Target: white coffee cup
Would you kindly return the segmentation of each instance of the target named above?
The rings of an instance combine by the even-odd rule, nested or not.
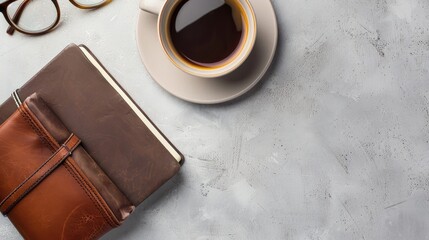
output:
[[[213,67],[204,67],[193,64],[183,58],[176,50],[169,36],[170,20],[175,9],[183,0],[141,0],[140,5],[140,9],[153,14],[158,15],[158,22],[157,27],[159,40],[165,53],[173,64],[183,71],[195,76],[207,78],[213,78],[225,75],[237,69],[247,58],[251,52],[255,43],[257,31],[256,21],[256,17],[252,7],[248,0],[224,0],[227,1],[234,1],[241,7],[243,19],[245,26],[240,45],[238,50],[231,56],[228,59],[224,64]]]

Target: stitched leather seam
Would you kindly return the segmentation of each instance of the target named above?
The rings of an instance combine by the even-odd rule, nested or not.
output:
[[[97,200],[92,191],[90,190],[88,185],[72,164],[68,161],[66,163],[69,168],[73,171],[73,173],[78,181],[80,181],[81,187],[82,185],[85,191],[92,200],[94,201],[95,205],[97,205],[101,213],[110,224],[111,226],[112,224],[111,220],[108,216],[106,219],[106,215],[107,215],[100,202],[98,201]]]
[[[99,211],[103,217],[106,222],[110,224],[108,225],[112,225],[110,222],[103,213],[102,209],[101,208],[97,203],[93,197],[89,194],[85,188],[82,183],[78,178],[74,172],[73,169],[68,169],[71,167],[67,164],[63,165],[65,166],[69,173],[75,180],[80,186],[81,188],[90,199],[94,205]]]
[[[32,122],[26,114],[23,109],[19,108],[19,110],[21,114],[24,119],[38,136],[41,140],[43,144],[44,143],[46,145],[51,149],[53,147],[47,142],[46,142],[45,138],[42,136],[41,136],[39,132]]]
[[[55,151],[55,149],[46,139],[41,133],[39,129],[36,126],[32,120],[28,115],[25,110],[23,106],[22,106],[19,108],[18,109],[23,117],[27,122],[30,126],[35,132],[38,135],[42,142],[43,143],[48,146],[51,150],[51,151]]]
[[[33,114],[26,103],[24,103],[23,106],[23,108],[30,119],[34,124],[38,131],[40,131],[41,136],[45,138],[45,139],[51,146],[53,150],[53,151],[57,150],[60,146],[57,142],[49,133],[40,122],[37,117]]]
[[[25,116],[28,120],[34,130],[42,139],[43,142],[49,146],[52,150],[56,150],[57,148],[56,146],[51,144],[48,139],[49,139],[46,135],[42,130],[42,129],[35,119],[30,112],[26,107],[27,106],[25,102],[22,106],[22,109],[21,109]]]
[[[59,144],[57,142],[45,135],[45,140],[52,145],[57,145],[58,148],[59,146]],[[113,227],[113,226],[110,222],[103,213],[100,209],[98,205],[94,200],[90,197],[94,204],[95,205],[97,206],[100,212],[108,223]],[[89,196],[85,189],[81,184],[76,178],[77,177],[73,176],[75,179],[79,184],[82,188],[87,194]],[[41,131],[45,130],[45,132],[47,132],[41,124],[37,124]],[[36,123],[37,123],[38,119],[37,121],[33,121]],[[26,108],[25,110],[27,110]],[[67,161],[66,162],[67,164]],[[70,171],[69,172],[70,174]]]
[[[92,195],[97,201],[98,204],[103,208],[104,212],[108,217],[111,222],[116,226],[119,226],[119,221],[114,221],[116,220],[116,216],[115,218],[111,217],[114,216],[113,213],[111,213],[110,209],[105,202],[104,199],[97,194],[96,189],[94,192],[94,187],[83,177],[81,175],[79,171],[69,159],[67,162],[77,175],[82,181],[86,187],[86,188]],[[71,160],[72,158],[74,162],[74,160],[72,157]]]
[[[34,121],[29,113],[27,113],[25,108],[26,104],[24,102],[22,110],[19,111],[23,113],[24,118],[29,121],[28,122],[33,129],[45,144],[47,144],[50,149],[51,147],[51,151],[54,152],[57,147],[58,149],[59,145],[56,141],[54,141],[43,133],[43,132],[47,132],[43,126],[44,125],[38,124],[36,123],[39,121]],[[64,166],[72,177],[73,177],[80,186],[91,200],[100,212],[107,223],[113,227],[115,227],[115,226],[114,222],[111,222],[111,219],[108,219],[100,208],[100,207],[90,194],[87,191],[80,181],[77,179],[75,175],[71,172],[70,167],[66,159]],[[32,114],[30,110],[29,112]]]
[[[68,171],[73,177],[76,181],[81,187],[88,196],[89,196],[93,203],[98,209],[103,216],[103,217],[109,224],[113,226],[103,213],[103,211],[101,211],[100,206],[94,200],[87,192],[84,186],[82,186],[81,182],[77,179],[76,178],[70,170],[66,167],[66,168]],[[57,145],[56,144],[59,146],[60,145],[56,142],[54,142],[49,138],[47,139],[45,139],[53,145]],[[66,163],[65,166],[68,166],[67,158],[65,162]],[[39,127],[43,128],[45,127],[41,126]]]
[[[67,153],[62,156],[61,157],[62,160],[57,163],[54,165],[44,174],[35,182],[18,198],[9,206],[5,212],[5,214],[6,214],[11,211],[16,204],[20,201],[31,191],[42,181],[46,178],[47,174],[48,175],[62,163],[65,159],[62,158],[64,158],[69,154]],[[18,188],[22,187],[23,183],[22,185]],[[17,190],[13,192],[15,192],[19,189],[15,189]],[[35,173],[32,175],[33,176]],[[26,182],[28,181],[27,179]]]
[[[103,217],[106,222],[113,227],[114,227],[111,222],[107,219],[100,207],[93,198],[87,191],[84,186],[83,186],[81,182],[77,177],[72,169],[70,169],[70,167],[67,161],[66,161],[64,165],[65,167],[69,173],[75,180],[79,185],[81,188],[90,199],[94,205],[99,211]]]

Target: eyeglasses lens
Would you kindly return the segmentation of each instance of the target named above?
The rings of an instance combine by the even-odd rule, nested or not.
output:
[[[36,33],[45,31],[48,29],[52,28],[56,21],[58,14],[57,10],[52,0],[17,0],[9,5],[7,9],[7,14],[9,18],[17,27],[26,32],[32,33]]]

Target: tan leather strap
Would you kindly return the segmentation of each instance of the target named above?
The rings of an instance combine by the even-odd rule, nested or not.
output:
[[[39,184],[51,173],[65,160],[66,160],[79,145],[81,141],[76,135],[72,134],[59,149],[48,159],[32,174],[10,193],[5,199],[1,201],[0,206],[0,210],[3,215],[7,215],[19,202]]]

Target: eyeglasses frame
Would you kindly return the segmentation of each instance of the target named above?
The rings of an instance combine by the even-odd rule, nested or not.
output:
[[[61,11],[57,0],[51,0],[55,7],[57,14],[57,16],[53,24],[46,28],[39,31],[29,31],[22,28],[18,26],[15,22],[18,22],[21,16],[23,11],[27,5],[31,0],[24,0],[20,5],[14,15],[11,19],[7,12],[8,6],[19,0],[8,0],[0,4],[0,11],[3,15],[9,25],[7,32],[10,36],[16,30],[24,34],[35,36],[46,34],[56,27],[57,27],[60,21],[61,17]],[[82,9],[94,9],[102,7],[110,3],[113,0],[106,0],[100,4],[86,5],[80,4],[74,0],[68,0],[76,7]]]

